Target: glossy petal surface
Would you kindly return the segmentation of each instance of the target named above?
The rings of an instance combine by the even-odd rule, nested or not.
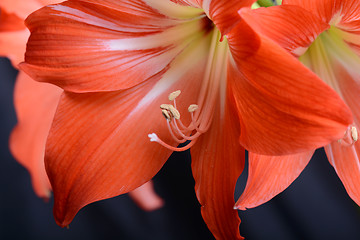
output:
[[[359,23],[358,25],[360,10],[360,2],[352,0],[284,0],[282,4],[295,5],[302,7],[307,10],[313,13],[323,20],[324,22],[337,25],[338,27],[342,27],[345,29],[343,30],[357,28],[359,31]]]
[[[210,230],[217,239],[243,239],[239,234],[239,227],[240,221],[237,211],[233,209],[234,203],[234,193],[236,181],[243,169],[245,157],[245,150],[238,144],[238,138],[240,130],[237,116],[233,114],[234,109],[231,107],[235,104],[230,102],[229,98],[223,115],[220,110],[221,106],[218,104],[212,124],[208,132],[203,135],[191,150],[192,156],[192,164],[193,174],[196,184],[195,188],[198,199],[202,207],[201,209],[202,215]]]
[[[360,162],[359,158],[360,154],[360,144],[358,140],[354,145],[348,146],[335,142],[327,146],[325,149],[330,162],[335,169],[338,175],[345,187],[350,197],[360,206],[360,192],[358,186],[360,182]],[[360,93],[360,74],[357,69],[351,72],[338,63],[333,65],[334,72],[337,76],[341,76],[341,84],[339,87],[345,101],[353,111],[354,117],[354,123],[356,127],[360,126],[360,105],[358,100]]]
[[[298,56],[305,52],[306,50],[321,32],[329,28],[329,25],[313,14],[297,6],[291,6],[284,5],[280,6],[265,8],[261,8],[253,10],[249,9],[242,9],[240,12],[241,17],[245,19],[251,26],[252,28],[276,42],[285,49]]]
[[[203,0],[202,3],[203,8],[206,13],[208,8],[210,18],[212,19],[217,27],[224,36],[234,27],[235,27],[240,20],[238,13],[239,10],[244,7],[250,7],[256,0],[240,0],[242,1],[234,0]]]
[[[72,1],[44,8],[32,14],[27,20],[27,25],[32,33],[27,47],[26,62],[21,68],[38,81],[44,81],[56,84],[67,90],[75,92],[93,92],[125,89],[136,85],[168,69],[175,57],[179,55],[189,44],[199,38],[206,30],[203,20],[189,21],[201,14],[200,10],[174,4],[164,4],[165,0],[159,2],[153,1],[92,1]],[[177,17],[185,12],[187,10],[186,20]],[[169,11],[169,15],[164,15],[165,11]]]
[[[230,48],[235,47],[232,51],[234,59],[229,66],[229,83],[233,89],[237,106],[242,129],[239,142],[250,151],[261,154],[270,155],[283,155],[304,152],[327,144],[332,141],[342,138],[343,133],[352,120],[351,112],[337,94],[314,74],[273,41],[261,35],[257,34],[261,44],[255,54],[239,52],[236,48],[241,48],[243,39],[238,43],[237,35],[243,34],[247,27],[239,24],[237,28],[229,34]],[[253,30],[248,27],[248,32]]]
[[[245,210],[248,208],[256,207],[268,201],[286,189],[299,175],[308,163],[313,155],[313,151],[309,152],[292,155],[278,156],[268,156],[249,153],[249,170],[246,188],[238,200],[235,205],[238,209]]]
[[[159,76],[128,90],[103,93],[88,93],[84,94],[66,93],[61,100],[47,144],[46,165],[47,171],[54,190],[55,204],[54,213],[58,224],[62,226],[68,225],[79,209],[88,204],[98,200],[112,197],[133,190],[152,178],[159,170],[172,152],[156,143],[149,142],[148,134],[155,133],[165,142],[175,145],[168,131],[166,122],[159,108],[160,104],[168,102],[167,97],[168,93],[181,88],[183,92],[178,102],[180,112],[185,112],[187,107],[195,101],[204,72],[198,69],[204,69],[205,60],[200,57],[206,53],[199,47],[197,51],[185,52],[174,63],[173,67],[163,75]],[[199,46],[205,46],[206,42],[198,42]],[[190,63],[188,59],[194,60]]]

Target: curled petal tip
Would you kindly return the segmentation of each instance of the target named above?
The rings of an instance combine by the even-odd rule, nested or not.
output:
[[[235,210],[242,210],[243,211],[247,210],[246,207],[244,207],[238,204],[235,204],[233,208]]]

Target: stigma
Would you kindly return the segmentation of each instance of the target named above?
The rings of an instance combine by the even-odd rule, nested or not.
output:
[[[195,111],[198,110],[199,106],[195,104],[191,104],[188,108],[188,111],[191,116],[191,120],[190,124],[186,125],[181,121],[180,114],[176,106],[176,99],[181,93],[180,89],[169,94],[168,98],[171,103],[169,104],[161,104],[160,107],[162,114],[166,120],[168,129],[170,134],[172,138],[176,143],[180,144],[185,143],[186,145],[182,147],[175,147],[170,145],[166,143],[158,137],[156,133],[147,134],[151,142],[156,142],[172,151],[184,151],[188,149],[195,144],[199,136],[207,130],[208,126],[205,128],[195,119],[194,114]]]
[[[351,125],[351,126],[348,127],[344,134],[344,136],[343,138],[338,140],[338,142],[342,144],[344,146],[352,146],[358,139],[358,132],[356,127]]]

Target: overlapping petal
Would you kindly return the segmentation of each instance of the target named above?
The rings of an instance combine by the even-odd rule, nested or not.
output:
[[[345,31],[346,30],[350,30],[352,31],[356,29],[359,31],[359,26],[360,2],[352,0],[283,0],[283,4],[300,6],[309,11],[310,11],[327,23],[334,24],[339,27],[343,27]]]
[[[354,145],[348,146],[335,142],[325,147],[326,153],[330,162],[335,169],[338,175],[345,187],[350,197],[360,206],[360,192],[358,187],[360,180],[360,162],[359,158],[360,154],[360,144],[358,140]],[[357,68],[351,72],[338,62],[333,65],[334,72],[337,76],[341,76],[341,85],[339,85],[339,89],[345,101],[353,111],[354,117],[354,123],[356,126],[360,126],[360,105],[358,100],[360,93],[360,74]]]
[[[168,68],[171,62],[183,49],[202,35],[206,30],[202,21],[186,21],[182,19],[177,19],[161,14],[158,10],[139,0],[125,1],[98,1],[94,0],[89,2],[72,1],[46,7],[37,12],[33,13],[27,21],[27,25],[32,33],[29,40],[26,55],[26,63],[20,67],[36,80],[51,82],[67,90],[77,92],[85,92],[117,90],[132,87],[146,80]],[[190,18],[200,17],[197,9]],[[181,10],[188,7],[177,5]]]
[[[18,123],[14,130],[12,132],[10,139],[10,148],[12,153],[19,162],[28,169],[31,174],[33,186],[37,195],[44,198],[48,198],[50,195],[50,186],[48,178],[46,174],[43,159],[44,159],[45,145],[48,134],[62,90],[55,86],[49,84],[36,82],[24,73],[20,72],[16,82],[15,93],[15,107],[17,111]]]
[[[299,0],[284,0],[282,4],[296,5],[300,6],[314,14],[319,17],[325,22],[335,26],[343,31],[343,39],[350,44],[358,55],[360,55],[360,50],[359,52],[360,44],[360,2],[351,0],[316,0],[312,1],[308,0],[303,1]]]
[[[303,152],[323,146],[332,141],[342,138],[342,134],[352,121],[352,115],[348,108],[336,93],[295,58],[267,37],[254,32],[260,40],[260,45],[256,53],[244,55],[241,50],[239,55],[237,49],[232,50],[234,60],[229,63],[229,83],[233,89],[237,106],[242,129],[240,137],[240,143],[251,152],[269,155],[283,155]],[[238,43],[237,35],[244,34],[245,30],[254,31],[245,23],[240,23],[228,36],[230,47],[241,48],[243,39]]]
[[[246,186],[244,191],[236,203],[236,208],[244,210],[258,206],[268,201],[286,189],[299,175],[308,163],[313,155],[314,151],[291,155],[277,156],[268,156],[249,153],[249,172]]]
[[[240,20],[240,18],[237,11],[244,7],[250,7],[257,0],[240,0],[242,1],[234,0],[202,0],[202,7],[216,25],[223,35],[226,35],[233,27],[237,25]]]
[[[54,190],[55,204],[54,211],[56,220],[60,226],[67,226],[79,209],[85,205],[94,201],[115,196],[132,190],[152,178],[161,167],[172,152],[158,144],[149,141],[148,134],[155,133],[163,140],[169,144],[176,145],[168,132],[166,121],[163,117],[159,108],[160,104],[167,102],[168,93],[181,88],[183,92],[178,102],[180,112],[186,112],[187,107],[196,100],[204,73],[207,51],[208,39],[194,43],[196,47],[182,53],[173,63],[172,67],[165,74],[160,74],[152,79],[127,90],[103,93],[66,93],[61,100],[47,144],[46,161],[46,168]],[[185,114],[183,121],[187,119]]]
[[[291,6],[284,5],[280,6],[265,8],[261,8],[253,10],[246,8],[240,10],[240,15],[252,28],[276,42],[285,49],[297,56],[298,56],[305,52],[310,45],[320,33],[329,28],[329,25],[313,14],[297,6]]]
[[[305,28],[310,29],[316,26],[304,14],[308,15],[307,11],[311,12],[325,23],[334,26],[325,33],[313,44],[311,53],[302,56],[301,60],[325,81],[334,88],[353,112],[355,126],[359,126],[359,105],[357,99],[360,93],[359,83],[360,75],[358,71],[359,67],[359,48],[360,6],[358,1],[338,1],[334,0],[324,1],[308,1],[284,0],[283,3],[290,5],[280,7],[258,10],[251,12],[244,10],[240,13],[247,21],[251,21],[252,25],[258,27],[259,31],[274,39],[286,49],[292,51],[282,42],[289,43],[296,40],[300,30]],[[358,142],[351,146],[347,146],[336,141],[332,143],[325,147],[329,159],[339,176],[351,198],[359,204],[360,194],[356,187],[360,179],[359,160],[358,155],[359,151]],[[266,16],[276,11],[282,11],[287,9],[297,9],[297,5],[303,7],[303,10],[295,11],[291,12],[287,10],[285,16],[279,15],[283,23],[289,31],[284,35],[278,32],[277,28],[257,19],[256,14],[262,12]],[[238,206],[241,207],[254,206],[267,200],[258,199],[261,194],[248,194],[249,190],[246,190],[243,199],[239,199]],[[250,203],[246,200],[249,195],[256,196],[254,203]],[[295,18],[289,22],[284,20],[286,16],[291,19]],[[317,36],[310,33],[305,33],[310,37]],[[313,22],[317,23],[316,18],[313,18]],[[296,18],[302,19],[298,22]],[[248,187],[252,190],[255,188]]]
[[[236,181],[244,168],[245,152],[238,142],[238,137],[240,132],[240,128],[237,116],[233,114],[235,104],[230,102],[234,99],[227,99],[225,107],[218,104],[211,127],[199,140],[191,149],[193,175],[196,183],[195,188],[198,200],[202,206],[201,208],[202,216],[216,239],[242,239],[239,233],[239,227],[240,221],[237,211],[233,209],[234,203],[234,193]]]

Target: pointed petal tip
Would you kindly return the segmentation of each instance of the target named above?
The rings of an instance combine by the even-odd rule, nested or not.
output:
[[[48,203],[51,197],[51,190],[49,189],[50,190],[46,191],[45,195],[41,196],[41,197],[45,203]]]
[[[243,211],[247,210],[247,208],[238,203],[236,203],[233,208],[235,210],[239,210]]]

